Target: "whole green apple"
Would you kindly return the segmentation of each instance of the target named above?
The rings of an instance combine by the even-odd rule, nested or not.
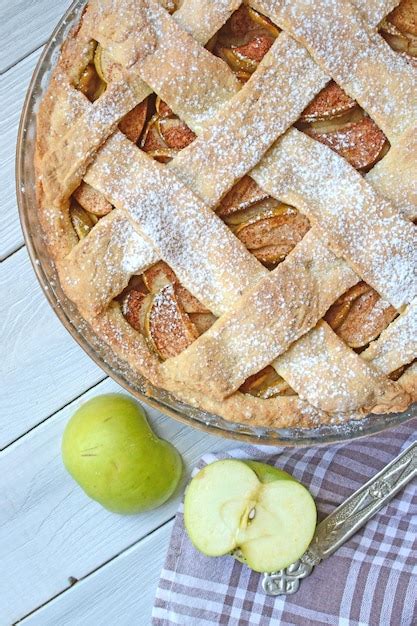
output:
[[[62,443],[62,457],[66,469],[88,495],[107,509],[120,514],[133,514],[160,506],[174,493],[183,472],[180,454],[170,443],[159,438],[150,428],[144,410],[130,398],[116,394],[108,394],[96,397],[88,401],[77,410],[68,423],[64,432]]]
[[[290,475],[282,470],[256,461],[243,461],[229,459],[211,463],[198,472],[187,487],[184,503],[184,523],[189,536],[195,547],[208,556],[222,556],[230,553],[256,571],[261,572],[272,572],[286,567],[300,558],[310,544],[316,525],[316,509],[314,501],[308,490]]]

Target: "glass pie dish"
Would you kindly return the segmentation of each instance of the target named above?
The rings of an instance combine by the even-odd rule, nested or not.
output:
[[[114,354],[108,346],[103,343],[81,316],[73,303],[67,298],[62,290],[52,261],[46,252],[36,210],[35,175],[33,163],[36,127],[36,114],[60,51],[60,47],[71,29],[78,21],[85,2],[77,0],[59,22],[41,56],[29,87],[22,114],[18,139],[16,166],[17,195],[22,226],[27,247],[38,279],[53,309],[72,336],[103,370],[136,397],[180,421],[224,437],[262,444],[304,446],[343,441],[377,432],[393,426],[416,415],[415,407],[400,414],[372,415],[362,419],[340,424],[323,425],[313,429],[303,429],[262,427],[236,423],[184,404],[164,390],[153,387]]]

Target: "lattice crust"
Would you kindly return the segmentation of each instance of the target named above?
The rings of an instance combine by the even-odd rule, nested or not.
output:
[[[417,117],[417,102],[414,94],[415,80],[415,71],[404,59],[390,49],[383,40],[364,20],[359,12],[348,2],[320,1],[320,11],[312,0],[284,0],[276,3],[266,2],[277,24],[290,33],[306,48],[325,71],[352,97],[367,111],[393,144]]]
[[[358,274],[398,309],[415,298],[417,287],[415,268],[417,264],[417,250],[414,226],[402,218],[395,207],[381,196],[355,171],[332,151],[323,149],[322,145],[293,129],[272,149],[252,174],[255,180],[270,194],[303,210],[320,234],[337,255],[344,257]],[[300,149],[310,158],[304,162],[297,159]],[[337,189],[333,182],[338,179]],[[352,202],[352,196],[358,200]]]
[[[264,269],[237,239],[222,221],[188,188],[162,165],[150,159],[146,154],[139,150],[120,133],[112,136],[101,150],[99,157],[91,166],[85,178],[92,185],[110,199],[115,206],[123,208],[140,227],[144,235],[153,243],[159,254],[174,270],[182,283],[215,314],[221,314],[236,304],[244,289],[263,275]],[[127,187],[126,180],[131,181]]]
[[[276,269],[269,273],[250,290],[246,292],[229,314],[224,316],[203,335],[187,350],[165,364],[165,369],[175,376],[200,389],[208,389],[211,396],[224,398],[240,387],[247,378],[260,370],[289,348],[291,344],[320,320],[329,307],[345,289],[345,285],[352,286],[358,279],[341,259],[337,259],[310,231],[298,245]],[[326,275],[326,284],[322,285],[322,277]]]
[[[358,0],[353,4],[323,0],[320,5],[304,0],[276,2],[261,0],[249,3],[286,30],[275,39],[259,37],[244,87],[226,63],[202,47],[242,4],[236,1],[185,0],[172,17],[154,0],[91,1],[77,30],[68,38],[39,115],[36,163],[40,176],[38,191],[41,221],[65,291],[102,338],[136,370],[189,403],[234,420],[281,426],[309,426],[336,418],[351,418],[373,411],[402,411],[415,397],[415,364],[394,382],[386,376],[415,359],[416,244],[414,226],[402,216],[415,216],[417,149],[414,130],[417,123],[416,68],[391,50],[374,28],[397,3]],[[269,273],[212,210],[241,177],[249,172],[265,195],[293,205],[309,218],[312,228],[280,264]],[[370,114],[391,141],[390,151],[365,177],[329,148],[291,126],[332,77],[355,100]],[[383,319],[388,326],[359,356],[321,319],[337,299],[362,278],[385,298]],[[189,126],[188,136],[195,139],[166,165],[159,164],[134,145],[143,125],[134,109],[153,91]],[[176,317],[187,319],[190,312],[181,352],[161,363],[157,353],[165,358],[172,353],[152,345],[136,328],[153,324],[161,310],[172,310],[171,327],[165,321],[165,338],[175,331]],[[94,41],[99,42],[102,63],[108,63],[105,91],[97,90],[92,104],[76,87],[94,52]],[[132,276],[144,273],[146,286],[150,279],[147,271],[161,258],[176,272],[155,296],[145,290],[142,278],[132,292],[125,291]],[[262,399],[237,390],[249,388],[261,369],[284,395]],[[128,322],[119,304],[128,292],[139,303],[153,302],[152,315],[146,307]],[[75,201],[93,210],[85,233],[82,218],[77,231],[83,237],[79,243],[73,228]],[[266,23],[275,37],[277,29]]]

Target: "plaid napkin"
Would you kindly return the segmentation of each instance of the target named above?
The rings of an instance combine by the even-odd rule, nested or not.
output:
[[[230,626],[281,625],[320,626],[327,624],[338,626],[408,626],[417,625],[417,481],[411,481],[400,493],[332,556],[318,565],[310,576],[301,583],[299,591],[291,596],[269,597],[261,589],[261,576],[230,557],[208,558],[198,552],[192,545],[184,529],[182,506],[176,517],[168,553],[157,590],[152,616],[152,626],[191,626],[225,625]],[[256,459],[280,466],[308,486],[316,500],[320,520],[324,517],[417,438],[417,418],[394,429],[347,444],[301,449],[246,446],[225,455],[204,455],[197,468],[225,456]]]

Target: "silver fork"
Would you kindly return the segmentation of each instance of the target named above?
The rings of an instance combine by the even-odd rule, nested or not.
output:
[[[319,563],[331,555],[356,532],[380,509],[400,491],[411,479],[417,475],[417,440],[338,507],[318,525],[312,541],[308,549],[300,559],[286,568],[272,573],[265,573],[263,578],[262,585],[266,594],[275,596],[293,594],[299,589],[301,579],[306,578]]]

